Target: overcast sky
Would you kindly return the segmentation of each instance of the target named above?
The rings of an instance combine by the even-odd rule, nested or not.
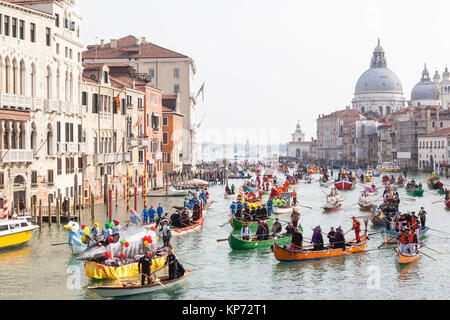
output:
[[[82,41],[84,45],[94,44],[97,39],[116,39],[130,34],[139,37],[145,36],[148,41],[187,55],[194,59],[198,70],[195,79],[196,91],[205,80],[205,101],[197,106],[197,119],[205,117],[202,130],[251,128],[263,130],[267,128],[278,130],[280,143],[289,141],[299,119],[308,139],[316,134],[316,119],[319,114],[332,112],[351,104],[356,83],[360,75],[369,68],[371,56],[379,37],[386,54],[388,66],[401,80],[405,97],[409,101],[412,87],[419,81],[425,62],[432,77],[436,69],[441,73],[450,61],[449,19],[450,1],[415,1],[355,0],[303,1],[231,0],[223,1],[201,0],[76,0],[83,19]]]

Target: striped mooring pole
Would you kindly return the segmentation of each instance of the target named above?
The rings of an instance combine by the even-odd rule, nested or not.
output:
[[[147,206],[146,191],[146,181],[147,183],[146,176],[146,172],[144,172],[143,179],[143,194],[144,204],[144,208],[148,207]]]
[[[128,168],[127,171],[127,184],[126,189],[127,205],[127,211],[131,210],[130,209],[130,198],[129,200],[130,194],[129,181],[129,177]]]
[[[2,218],[5,219],[7,218],[9,214],[8,197],[6,196],[3,201],[3,213]]]

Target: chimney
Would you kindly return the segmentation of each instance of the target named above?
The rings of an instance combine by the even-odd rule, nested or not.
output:
[[[117,40],[115,39],[111,39],[111,43],[110,41],[111,45],[111,48],[117,48]]]
[[[100,41],[100,47],[103,48],[104,48],[104,41],[102,38]]]

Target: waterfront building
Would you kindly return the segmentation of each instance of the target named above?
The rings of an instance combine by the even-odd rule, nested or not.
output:
[[[418,155],[419,153],[418,169],[421,171],[425,171],[429,172],[434,171],[438,174],[440,174],[442,169],[447,167],[449,161],[450,153],[450,128],[446,128],[444,129],[438,130],[428,134],[420,135],[418,138]]]
[[[377,120],[369,119],[366,120],[356,121],[355,124],[354,138],[353,145],[355,145],[355,154],[356,164],[365,167],[368,165],[375,167],[378,162],[378,133],[377,128],[378,124]]]
[[[354,97],[352,101],[353,109],[357,109],[362,113],[370,112],[375,112],[381,115],[388,115],[395,111],[402,109],[405,105],[405,100],[403,96],[403,90],[400,80],[394,72],[387,68],[387,62],[384,50],[380,44],[380,40],[378,40],[378,44],[374,50],[369,69],[362,74],[358,80],[355,89]]]
[[[305,134],[301,131],[300,122],[298,122],[296,126],[296,130],[292,135],[292,139],[287,145],[287,156],[291,158],[295,158],[299,160],[306,160],[310,158],[311,148],[312,142],[306,141],[305,138]]]
[[[326,164],[331,163],[345,165],[349,165],[353,163],[353,145],[352,141],[353,137],[353,131],[356,121],[363,120],[365,119],[358,110],[347,108],[344,110],[337,111],[327,115],[322,114],[317,120],[317,154],[318,160]]]
[[[82,87],[82,106],[86,111],[83,120],[83,127],[82,140],[85,145],[85,151],[83,171],[84,195],[86,201],[89,197],[87,192],[90,188],[95,200],[106,199],[105,196],[111,188],[114,197],[121,198],[125,196],[127,180],[127,169],[130,179],[130,188],[142,186],[142,178],[144,174],[144,152],[148,143],[144,138],[143,123],[145,94],[141,91],[133,88],[127,83],[113,77],[109,66],[105,64],[84,64]]]
[[[81,20],[73,1],[59,1],[53,0],[41,1],[9,0],[0,2],[0,44],[0,71],[1,75],[0,98],[0,114],[1,160],[0,183],[3,187],[2,197],[8,197],[13,206],[20,212],[30,208],[31,204],[41,201],[43,205],[53,204],[56,197],[60,196],[73,200],[81,190],[81,173],[77,164],[83,150],[81,139],[81,120],[83,113],[80,103],[79,85],[82,70],[81,61],[80,24]],[[62,163],[66,163],[65,170]]]
[[[163,117],[162,125],[163,135],[163,144],[162,148],[163,156],[163,163],[164,175],[173,172],[181,172],[183,167],[182,158],[183,151],[182,136],[182,122],[183,114],[176,111],[179,110],[179,95],[163,95],[162,97],[163,111],[162,109]]]
[[[384,162],[393,161],[392,148],[392,141],[393,137],[392,132],[392,127],[391,116],[389,116],[381,119],[377,128],[378,136],[378,150],[377,154],[378,158],[378,163],[381,164]]]
[[[197,103],[196,98],[196,92],[194,92],[194,77],[196,73],[196,67],[193,59],[185,55],[161,47],[149,42],[144,38],[139,39],[130,35],[117,40],[114,39],[107,43],[102,40],[99,45],[89,45],[83,55],[83,61],[89,63],[97,62],[106,63],[122,63],[130,65],[135,69],[137,73],[148,78],[151,85],[160,89],[166,94],[178,94],[180,101],[180,108],[177,112],[183,114],[183,165],[187,168],[195,166],[196,160],[196,139],[195,112],[194,108]]]

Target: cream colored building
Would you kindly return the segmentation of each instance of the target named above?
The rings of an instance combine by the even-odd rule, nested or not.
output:
[[[76,12],[73,1],[26,1],[10,0],[0,2],[1,27],[0,34],[0,57],[1,71],[0,108],[3,115],[0,129],[2,138],[1,149],[1,171],[3,187],[2,195],[14,200],[15,207],[30,208],[31,202],[41,200],[44,206],[60,194],[72,198],[81,191],[81,172],[78,164],[85,147],[81,140],[81,120],[83,113],[79,103],[79,85],[81,73],[81,45],[79,37],[81,19]]]
[[[123,198],[126,188],[126,174],[128,169],[130,180],[130,187],[137,186],[141,187],[144,173],[144,150],[148,142],[138,138],[143,136],[143,122],[145,93],[129,87],[119,80],[112,77],[108,65],[103,64],[84,65],[82,88],[82,104],[87,110],[87,114],[83,121],[84,127],[88,128],[83,132],[83,137],[87,143],[87,154],[85,158],[86,166],[83,171],[83,180],[86,191],[90,187],[96,200],[101,200],[110,188],[113,192],[113,198],[117,194],[118,198]],[[115,101],[118,96],[119,104]],[[89,197],[87,192],[84,197]]]
[[[194,87],[194,76],[196,72],[196,67],[193,59],[184,55],[158,46],[148,42],[143,38],[139,39],[133,36],[129,36],[116,40],[112,40],[106,44],[102,40],[100,45],[94,45],[88,46],[88,50],[83,53],[83,61],[87,63],[99,62],[104,63],[122,63],[131,65],[138,73],[146,76],[151,80],[150,84],[162,90],[164,94],[179,94],[180,100],[180,110],[176,110],[176,112],[183,114],[183,150],[182,159],[184,167],[194,166],[196,162],[196,149],[195,145],[196,136],[195,117],[196,93]]]
[[[438,175],[442,168],[447,166],[449,162],[450,154],[450,128],[446,128],[427,134],[418,136],[418,169],[421,171],[435,171]]]

